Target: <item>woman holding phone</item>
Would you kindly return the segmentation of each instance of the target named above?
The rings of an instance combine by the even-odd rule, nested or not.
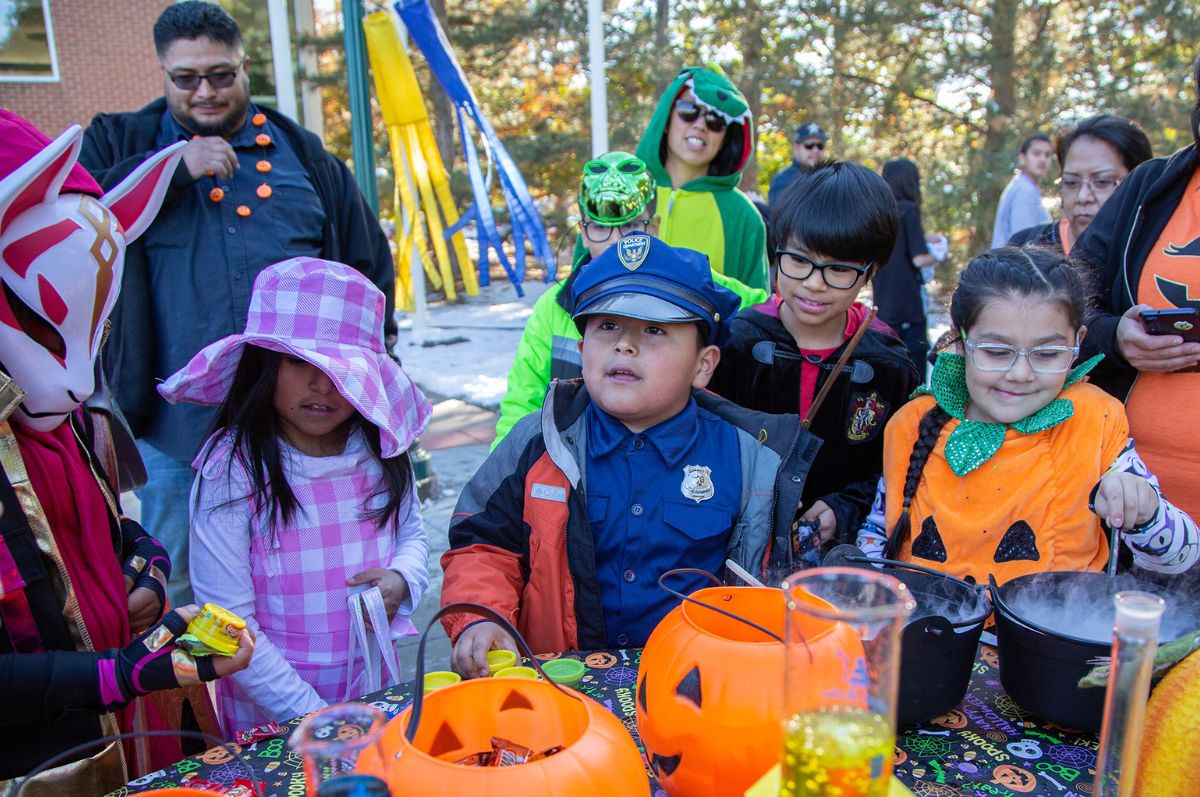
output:
[[[1125,402],[1132,435],[1149,469],[1159,476],[1162,488],[1193,518],[1200,517],[1200,479],[1195,468],[1200,459],[1200,425],[1188,416],[1200,393],[1200,343],[1194,336],[1200,326],[1200,61],[1192,74],[1197,101],[1191,119],[1195,142],[1169,157],[1148,160],[1129,174],[1080,237],[1070,255],[1095,276],[1096,307],[1089,316],[1080,358],[1103,352],[1106,358],[1092,373],[1092,382]],[[1180,311],[1189,318],[1154,319],[1155,311]]]

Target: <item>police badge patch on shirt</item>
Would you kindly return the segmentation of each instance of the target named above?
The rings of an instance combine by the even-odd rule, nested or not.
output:
[[[850,417],[846,433],[847,439],[855,443],[863,442],[873,437],[879,428],[889,409],[887,403],[880,399],[878,392],[873,391],[865,394],[859,394],[852,399],[850,410]]]
[[[696,465],[690,465],[683,468],[684,476],[681,486],[681,491],[684,497],[699,503],[714,497],[715,489],[711,479],[711,467]]]

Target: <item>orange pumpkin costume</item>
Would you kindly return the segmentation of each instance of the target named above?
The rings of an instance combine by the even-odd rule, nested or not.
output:
[[[926,463],[910,507],[911,535],[901,548],[898,558],[934,567],[956,576],[984,580],[990,572],[1000,583],[1027,573],[1054,570],[1103,570],[1110,550],[1098,518],[1087,506],[1092,491],[1129,442],[1128,423],[1121,402],[1088,383],[1076,383],[1060,394],[1074,403],[1074,416],[1046,431],[1026,435],[1008,428],[1001,449],[982,465],[961,477],[954,474],[944,454],[946,439],[961,421],[951,417]],[[921,418],[937,403],[927,394],[909,402],[895,414],[885,429],[884,482],[891,487],[886,496],[886,529],[893,529],[901,513],[903,486]]]

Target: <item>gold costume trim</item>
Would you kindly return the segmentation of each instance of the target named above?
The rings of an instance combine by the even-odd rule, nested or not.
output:
[[[170,655],[175,676],[181,686],[193,686],[202,683],[199,677],[197,665],[194,658],[179,648],[175,648]]]

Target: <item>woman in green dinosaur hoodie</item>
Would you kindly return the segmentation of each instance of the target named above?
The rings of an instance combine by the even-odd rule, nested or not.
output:
[[[746,100],[727,78],[708,68],[684,67],[662,96],[635,153],[646,162],[658,185],[657,215],[660,220],[659,237],[671,245],[692,248],[708,255],[713,270],[734,278],[751,287],[769,289],[766,231],[763,219],[749,198],[737,188],[741,173],[754,150],[753,123]]]

